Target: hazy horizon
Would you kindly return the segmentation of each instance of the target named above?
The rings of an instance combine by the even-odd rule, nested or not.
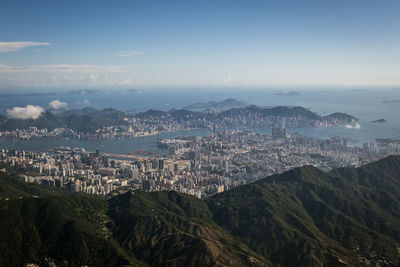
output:
[[[26,90],[64,90],[68,88],[156,88],[223,88],[298,87],[400,87],[400,53],[400,19],[398,15],[400,1],[355,1],[293,1],[277,2],[255,1],[175,1],[171,2],[121,1],[116,4],[104,1],[3,1],[0,13],[0,92],[20,88]]]

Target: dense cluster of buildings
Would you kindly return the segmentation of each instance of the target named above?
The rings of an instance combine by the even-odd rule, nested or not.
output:
[[[132,124],[123,124],[116,126],[112,126],[104,127],[93,132],[87,132],[79,131],[68,128],[56,128],[52,130],[48,130],[47,128],[39,129],[36,127],[30,127],[26,129],[5,130],[0,132],[0,138],[5,138],[13,140],[29,140],[41,138],[52,138],[75,139],[105,140],[110,139],[118,139],[139,137],[157,134],[160,132],[157,127],[145,125],[138,123],[134,123]]]
[[[305,165],[312,165],[321,169],[326,170],[346,166],[358,166],[392,154],[400,154],[400,142],[385,140],[369,143],[365,143],[362,147],[348,146],[347,140],[340,138],[333,138],[326,140],[287,134],[283,123],[272,130],[272,135],[257,134],[251,131],[225,131],[217,132],[205,137],[183,137],[158,141],[158,145],[166,147],[169,154],[164,155],[145,157],[129,155],[114,155],[96,152],[89,153],[81,149],[57,148],[50,152],[15,151],[3,149],[0,154],[0,163],[23,168],[24,172],[21,177],[24,181],[38,183],[58,187],[63,187],[72,192],[81,192],[92,194],[106,195],[115,190],[142,189],[146,191],[174,190],[201,197],[225,191],[233,187],[255,181],[261,178],[297,167]]]

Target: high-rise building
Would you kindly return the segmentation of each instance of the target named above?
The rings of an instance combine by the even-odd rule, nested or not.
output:
[[[158,168],[160,169],[164,169],[164,160],[160,159],[159,161]]]
[[[287,136],[287,131],[285,125],[285,120],[282,121],[282,122],[272,127],[272,137],[275,138],[286,138]]]

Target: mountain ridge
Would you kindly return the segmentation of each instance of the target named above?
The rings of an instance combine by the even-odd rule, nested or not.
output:
[[[218,112],[204,112],[181,109],[172,109],[168,111],[163,111],[151,109],[134,115],[111,108],[106,108],[99,110],[89,107],[81,109],[67,110],[57,113],[53,113],[49,111],[44,112],[38,119],[17,119],[5,117],[0,115],[0,130],[5,130],[26,129],[30,127],[45,128],[50,130],[67,127],[80,132],[93,132],[98,129],[103,127],[120,125],[126,123],[125,118],[137,118],[151,120],[161,120],[170,119],[174,121],[182,123],[210,120],[218,120],[222,122],[227,118],[233,118],[237,119],[244,116],[250,117],[255,116],[281,118],[299,117],[304,119],[307,123],[328,120],[338,121],[345,123],[359,120],[351,115],[343,113],[334,113],[327,116],[320,116],[313,112],[300,106],[289,107],[287,106],[281,106],[266,108],[252,105],[250,106],[233,108]]]
[[[71,265],[94,263],[92,257],[96,257],[96,263],[109,263],[113,266],[127,265],[174,266],[277,266],[358,266],[395,265],[400,263],[400,156],[391,156],[359,168],[342,168],[327,173],[311,166],[298,167],[278,175],[269,176],[254,183],[236,187],[203,200],[173,191],[152,192],[130,191],[107,199],[103,198],[48,190],[42,186],[26,184],[19,181],[9,168],[8,174],[0,174],[0,246],[5,251],[0,254],[0,261],[20,254],[25,262],[41,262],[45,256],[59,262],[69,258]],[[32,245],[19,248],[13,235],[7,234],[16,232]],[[57,229],[67,229],[75,239],[70,239]],[[70,246],[78,248],[80,252],[72,257],[74,250]],[[48,233],[50,223],[56,228]],[[16,212],[24,207],[25,213]],[[64,245],[60,246],[57,240],[62,240]],[[65,212],[59,206],[68,207]],[[60,250],[54,251],[51,244]],[[98,251],[109,251],[103,255]],[[391,185],[392,190],[384,190]],[[4,229],[16,229],[11,232]],[[12,250],[7,249],[13,243]],[[379,182],[385,186],[378,187]]]

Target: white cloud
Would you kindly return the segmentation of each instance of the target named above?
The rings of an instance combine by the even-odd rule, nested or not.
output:
[[[61,102],[60,100],[54,100],[49,103],[49,107],[53,109],[62,109],[67,107],[69,105],[65,102]]]
[[[130,56],[143,54],[143,51],[132,50],[130,51],[122,51],[117,55],[120,56]]]
[[[12,66],[4,64],[0,64],[0,73],[35,73],[39,72],[48,73],[50,72],[55,73],[86,73],[101,72],[114,73],[119,72],[123,72],[122,68],[118,66],[112,66],[90,65],[77,65],[65,64],[43,65],[36,65],[24,67],[18,66]]]
[[[36,71],[40,72],[41,71],[62,72],[81,72],[85,73],[96,72],[121,72],[122,68],[118,66],[111,66],[89,65],[80,65],[60,64],[56,64],[54,65],[40,65],[32,66],[28,68],[32,71]]]
[[[0,42],[0,53],[14,52],[17,51],[23,50],[24,48],[38,46],[47,46],[52,44],[48,42]]]
[[[76,101],[75,104],[78,105],[83,105],[81,104],[85,105],[89,105],[90,103],[91,102],[87,99],[82,100],[84,101]]]
[[[0,64],[0,72],[12,72],[22,70],[26,69],[23,67],[15,66],[11,66],[4,64]]]
[[[90,82],[91,81],[96,82],[94,81],[98,80],[99,76],[96,74],[93,74],[89,75]]]
[[[20,119],[35,119],[39,118],[41,114],[45,111],[42,107],[33,105],[28,105],[25,107],[15,107],[11,109],[12,110],[7,109],[7,113],[11,118]]]
[[[224,78],[223,82],[224,84],[232,82],[232,77],[233,76],[229,75],[228,76]]]

